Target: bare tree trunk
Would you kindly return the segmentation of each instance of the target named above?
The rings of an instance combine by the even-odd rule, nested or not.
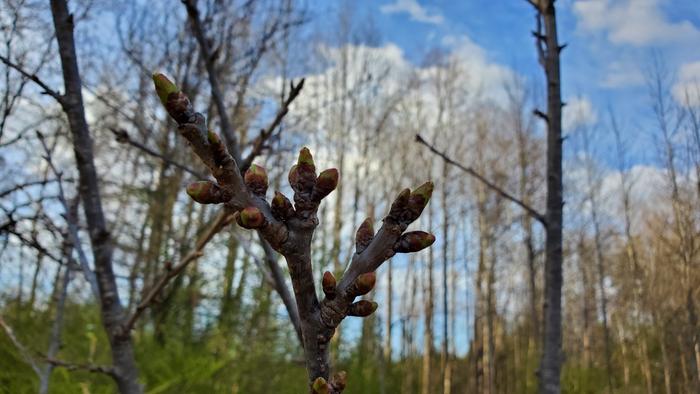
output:
[[[560,73],[560,53],[562,49],[559,44],[554,0],[540,0],[536,2],[531,0],[538,12],[538,24],[544,23],[544,35],[539,28],[536,37],[540,61],[545,71],[547,82],[547,114],[542,114],[547,124],[547,179],[546,230],[544,317],[544,327],[543,350],[539,373],[541,394],[557,394],[561,392],[560,383],[561,365],[563,360],[562,353],[562,305],[563,265],[562,242],[563,207],[562,138],[562,107]]]
[[[142,388],[138,381],[138,372],[135,360],[131,336],[122,329],[124,311],[119,296],[112,264],[112,243],[103,212],[97,172],[94,164],[92,139],[86,120],[81,90],[82,86],[73,36],[73,16],[69,12],[66,0],[51,0],[51,7],[63,74],[65,92],[60,101],[69,122],[77,167],[80,181],[79,192],[83,204],[85,216],[87,220],[100,296],[99,300],[103,325],[110,343],[113,366],[116,372],[114,377],[119,390],[123,394],[142,393]]]

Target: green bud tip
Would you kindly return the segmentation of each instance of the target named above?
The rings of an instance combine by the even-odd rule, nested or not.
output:
[[[204,191],[209,189],[209,186],[210,182],[206,181],[199,181],[188,185],[186,189],[187,194],[196,200]]]
[[[259,209],[255,207],[247,207],[240,211],[240,220],[242,225],[246,227],[253,228],[261,227],[264,222],[264,217]]]
[[[300,164],[305,164],[310,166],[314,166],[315,165],[310,151],[307,147],[303,147],[300,151],[297,164],[302,165]]]
[[[434,187],[434,186],[433,182],[429,181],[420,186],[416,189],[410,194],[411,197],[418,196],[422,197],[426,205],[429,200],[430,200]]]
[[[152,76],[156,91],[162,104],[166,105],[168,98],[170,94],[179,92],[179,88],[162,73],[154,73]]]
[[[208,130],[207,136],[208,138],[209,143],[213,145],[217,145],[222,143],[220,136],[218,134],[211,130]]]

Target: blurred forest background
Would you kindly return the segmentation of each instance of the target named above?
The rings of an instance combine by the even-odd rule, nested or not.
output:
[[[542,334],[544,228],[517,206],[415,142],[416,134],[526,203],[544,212],[546,140],[543,123],[533,112],[546,99],[542,75],[526,76],[493,66],[501,85],[484,87],[472,72],[480,49],[457,53],[438,47],[425,49],[420,63],[408,61],[397,47],[384,42],[371,18],[359,13],[348,0],[321,14],[304,0],[201,0],[197,4],[207,50],[203,51],[180,1],[77,1],[71,2],[87,118],[95,145],[95,158],[107,223],[114,241],[113,265],[122,304],[133,312],[157,278],[190,253],[217,213],[215,207],[195,204],[184,192],[185,185],[205,177],[205,168],[180,137],[153,92],[151,73],[157,69],[172,77],[216,127],[222,123],[211,89],[211,74],[219,81],[228,123],[237,134],[241,153],[267,169],[272,189],[288,190],[286,172],[302,146],[310,147],[319,166],[339,168],[341,186],[321,205],[312,258],[317,279],[327,270],[340,274],[354,252],[354,231],[367,216],[380,219],[401,187],[434,180],[435,192],[419,223],[438,237],[433,247],[412,256],[398,255],[381,267],[373,297],[380,305],[369,319],[348,318],[333,338],[331,355],[337,367],[349,373],[347,393],[536,393]],[[645,81],[650,127],[630,132],[637,125],[617,114],[614,103],[593,122],[577,122],[587,108],[578,104],[565,107],[563,349],[562,389],[568,393],[688,393],[700,391],[699,323],[700,283],[700,89],[698,84],[679,95],[661,56],[650,56]],[[66,119],[59,105],[31,80],[34,74],[54,90],[64,90],[49,2],[32,0],[2,0],[0,7],[0,55],[27,70],[28,76],[0,63],[0,393],[112,393],[115,383],[96,366],[110,364],[110,347],[85,267],[94,264],[77,185],[78,176]],[[216,235],[197,258],[164,289],[136,323],[133,342],[140,378],[149,393],[301,393],[306,391],[303,352],[271,269],[287,270],[283,260],[263,250],[254,234],[233,225]],[[290,83],[306,77],[305,85],[282,122],[261,145],[259,137],[289,95]],[[647,150],[655,165],[632,166],[628,151]],[[602,150],[616,159],[614,168],[596,159]],[[530,20],[533,12],[524,6],[522,18]]]

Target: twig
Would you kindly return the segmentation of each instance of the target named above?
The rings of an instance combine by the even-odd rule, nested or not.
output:
[[[0,325],[3,329],[13,344],[18,350],[20,354],[27,364],[31,365],[30,366],[39,377],[41,375],[41,371],[29,351],[19,340],[15,335],[11,327],[6,323],[0,314]]]
[[[303,88],[305,81],[303,78],[295,85],[293,81],[290,82],[290,89],[289,93],[279,109],[271,123],[266,128],[261,130],[260,134],[254,141],[252,150],[248,156],[243,160],[240,168],[242,172],[248,169],[253,161],[262,151],[265,143],[280,124],[289,111],[289,107],[294,100],[298,97]]]
[[[184,171],[189,173],[200,179],[206,179],[207,176],[169,158],[164,155],[157,152],[143,144],[130,138],[129,134],[124,129],[108,128],[114,134],[117,141],[121,143],[126,143],[144,152],[149,155],[157,158]]]
[[[123,334],[126,335],[132,330],[136,322],[146,309],[154,302],[156,297],[169,282],[183,271],[187,265],[203,255],[203,249],[214,236],[226,226],[231,223],[232,217],[231,213],[225,208],[219,214],[207,231],[198,239],[193,250],[186,255],[175,265],[169,268],[151,287],[136,308],[136,309],[123,326]]]
[[[77,213],[70,209],[69,205],[65,196],[62,180],[62,173],[58,171],[53,162],[51,152],[42,133],[36,130],[37,136],[41,144],[45,154],[44,158],[49,167],[56,177],[58,189],[58,198],[65,212],[65,218],[68,229],[68,237],[78,255],[78,260],[83,274],[90,285],[91,290],[95,298],[99,298],[99,291],[96,277],[90,266],[79,236]]]
[[[14,69],[27,78],[32,81],[44,90],[46,94],[50,95],[55,99],[62,105],[64,104],[64,97],[59,93],[51,88],[36,75],[30,73],[26,71],[20,66],[14,63],[4,56],[0,55],[0,61],[10,68]]]
[[[530,215],[546,227],[547,224],[545,216],[540,213],[520,199],[512,195],[487,179],[476,171],[471,167],[467,167],[457,162],[446,155],[446,153],[440,151],[426,141],[418,134],[416,136],[416,141],[426,147],[435,154],[439,156],[445,161],[472,176],[503,197],[509,200],[522,208]]]
[[[56,367],[61,367],[66,369],[70,371],[82,370],[94,373],[99,373],[106,374],[112,376],[116,376],[116,372],[114,368],[110,366],[91,364],[80,364],[72,363],[52,358],[44,358],[43,360],[52,365]]]

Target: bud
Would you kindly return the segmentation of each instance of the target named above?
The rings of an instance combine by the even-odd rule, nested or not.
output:
[[[314,381],[312,385],[312,390],[314,394],[327,394],[329,393],[327,381],[322,377],[317,377]]]
[[[280,220],[285,221],[294,215],[294,209],[291,203],[288,198],[278,191],[276,191],[271,204],[271,210],[274,217]]]
[[[301,149],[299,154],[297,164],[291,168],[288,178],[291,186],[295,193],[302,194],[310,193],[312,192],[316,182],[316,173],[313,158],[308,148],[305,147]]]
[[[313,194],[312,199],[315,201],[320,201],[332,192],[337,187],[339,179],[339,174],[338,169],[332,168],[322,171],[316,180],[315,186],[313,190]]]
[[[376,283],[376,272],[369,272],[358,276],[354,283],[354,288],[350,291],[351,295],[357,296],[364,295],[370,292],[374,287]]]
[[[372,314],[378,308],[378,304],[376,302],[364,300],[359,301],[354,303],[350,305],[347,315],[349,316],[366,317]]]
[[[401,191],[392,204],[388,217],[388,218],[397,223],[403,221],[404,212],[405,212],[411,193],[410,189],[406,188]]]
[[[244,181],[247,187],[255,194],[264,196],[267,190],[268,186],[268,177],[264,168],[253,163],[246,172],[244,176]]]
[[[410,215],[408,220],[412,221],[416,220],[420,215],[430,199],[433,191],[434,185],[432,182],[428,181],[416,189],[410,194],[407,207]]]
[[[245,208],[240,211],[237,217],[237,222],[241,227],[249,229],[253,229],[262,227],[265,223],[265,219],[262,213],[258,208],[250,206]]]
[[[163,106],[167,106],[169,94],[180,92],[179,88],[162,73],[153,73],[152,77],[157,95],[158,95]]]
[[[345,389],[347,381],[347,373],[344,371],[339,371],[338,373],[334,374],[331,380],[331,384],[333,387],[337,392],[341,392]]]
[[[225,159],[229,157],[228,151],[225,144],[219,135],[213,131],[209,130],[207,134],[207,137],[214,160],[217,165],[222,165]]]
[[[330,300],[335,298],[336,294],[336,280],[333,274],[329,271],[325,271],[323,275],[322,282],[322,287],[323,291],[326,296],[326,298]]]
[[[310,151],[307,147],[303,147],[300,151],[298,158],[297,165],[301,166],[305,166],[313,171],[315,171],[315,164],[313,160],[313,158]]]
[[[374,231],[372,222],[372,218],[366,218],[362,223],[358,229],[356,233],[356,253],[362,253],[371,242],[374,236]]]
[[[394,246],[394,250],[399,253],[410,253],[417,252],[430,246],[435,242],[435,235],[422,231],[413,231],[403,234]]]
[[[189,196],[198,203],[205,204],[214,204],[226,202],[230,199],[221,187],[216,183],[209,181],[198,181],[187,186],[186,191]]]

